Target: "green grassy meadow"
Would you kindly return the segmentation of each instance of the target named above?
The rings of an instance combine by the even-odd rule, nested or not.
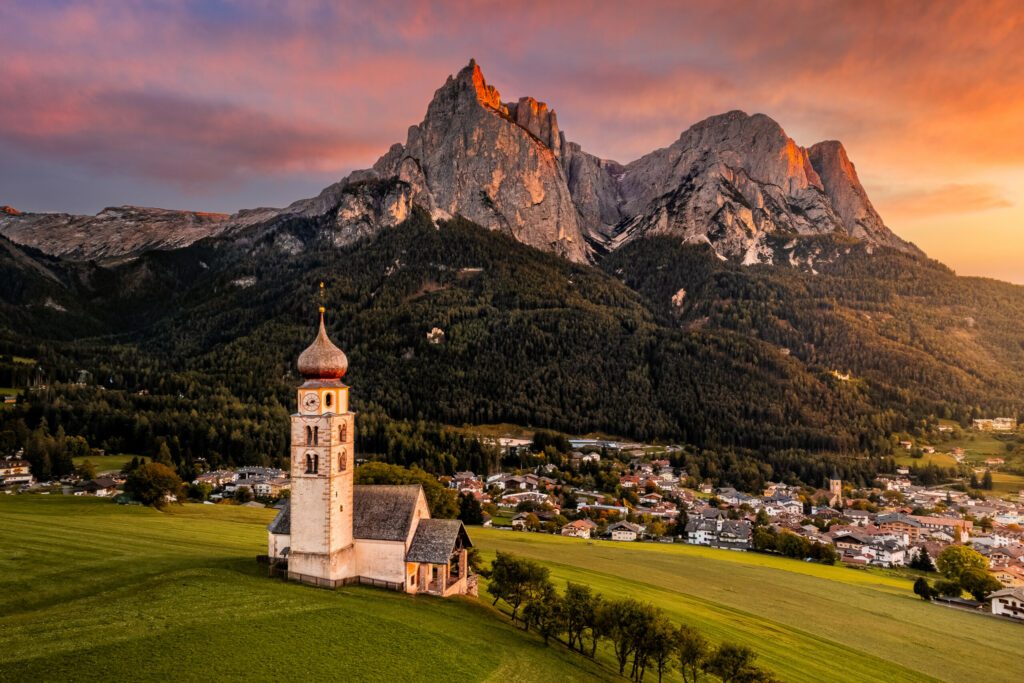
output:
[[[494,680],[604,680],[614,678],[612,670],[516,629],[482,596],[480,600],[411,597],[365,587],[326,591],[266,578],[253,557],[265,549],[265,526],[274,511],[226,506],[176,505],[163,512],[96,499],[23,495],[0,497],[0,573],[0,680],[195,679]],[[571,580],[587,583],[606,596],[629,595],[658,604],[676,621],[696,625],[713,641],[733,640],[757,649],[761,663],[785,681],[832,681],[1015,680],[1024,675],[1019,649],[1024,627],[923,602],[913,596],[908,580],[889,572],[828,567],[767,556],[677,545],[597,542],[473,527],[469,533],[487,557],[502,549],[543,562],[559,584]],[[605,646],[598,662],[610,665],[610,650]]]
[[[752,553],[742,553],[676,544],[594,542],[544,535],[473,528],[473,540],[486,551],[501,550],[536,559],[550,566],[554,580],[586,583],[607,596],[626,595],[658,604],[677,622],[695,625],[712,639],[737,641],[756,649],[762,663],[786,681],[823,681],[1020,680],[1024,675],[1020,648],[1024,640],[1024,626],[923,602],[912,593],[912,582],[891,572],[826,566]]]
[[[150,459],[145,456],[137,456],[130,454],[113,454],[115,455],[93,456],[85,456],[73,458],[73,463],[77,466],[88,460],[95,466],[97,473],[110,472],[119,472],[131,461],[133,457],[140,457],[144,460]]]
[[[120,507],[106,500],[45,496],[0,496],[0,576],[4,576],[0,600],[0,680],[347,680],[600,680],[608,674],[592,663],[561,648],[545,648],[540,640],[515,629],[483,601],[408,596],[365,587],[326,591],[267,578],[254,556],[265,551],[266,526],[273,511],[226,506],[176,505],[165,513],[135,506]]]

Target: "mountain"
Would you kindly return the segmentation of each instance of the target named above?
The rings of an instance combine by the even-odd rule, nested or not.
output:
[[[229,215],[131,206],[109,207],[94,216],[75,215],[60,213],[24,213],[5,206],[0,215],[0,234],[13,242],[38,249],[47,254],[73,260],[93,260],[134,256],[149,250],[184,247],[199,239],[216,234],[224,228]]]
[[[920,250],[891,233],[873,207],[841,142],[826,141],[805,149],[789,138],[779,124],[766,116],[735,111],[709,118],[686,129],[674,143],[627,164],[598,158],[567,139],[552,108],[530,96],[503,102],[499,91],[487,83],[479,66],[473,60],[436,90],[422,121],[410,128],[405,142],[393,145],[370,169],[356,171],[313,198],[300,200],[283,209],[244,210],[232,216],[128,207],[108,209],[93,217],[46,214],[0,215],[0,234],[53,255],[82,259],[134,256],[148,249],[184,246],[209,235],[246,233],[255,225],[268,230],[288,220],[317,218],[330,243],[341,247],[403,222],[416,204],[439,220],[457,215],[574,262],[592,262],[640,237],[663,235],[684,243],[709,243],[719,256],[743,263],[783,263],[813,269],[815,262],[833,255],[809,253],[799,245],[803,236],[832,235],[920,255]]]

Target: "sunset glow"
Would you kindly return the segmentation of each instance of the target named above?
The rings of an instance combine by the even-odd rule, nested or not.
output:
[[[670,142],[697,120],[732,109],[769,114],[803,147],[828,138],[842,140],[876,208],[894,231],[959,272],[1024,283],[1024,135],[1024,4],[1008,2],[826,2],[638,3],[350,3],[279,0],[272,2],[93,2],[9,2],[0,6],[0,100],[0,202],[27,211],[95,212],[108,205],[135,204],[216,211],[275,205],[314,195],[353,169],[369,166],[421,118],[433,91],[474,56],[507,100],[529,94],[556,110],[562,131],[589,151],[624,163]]]

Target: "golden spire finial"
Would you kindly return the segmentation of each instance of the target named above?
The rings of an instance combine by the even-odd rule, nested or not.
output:
[[[322,280],[319,285],[319,295],[320,301],[319,312],[322,316],[325,312],[326,309],[324,305],[325,293],[325,284]]]

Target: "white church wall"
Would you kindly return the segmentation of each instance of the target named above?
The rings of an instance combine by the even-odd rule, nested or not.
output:
[[[357,539],[355,545],[356,573],[362,577],[402,584],[406,583],[405,568],[405,561],[406,545],[400,541],[387,541],[363,539]]]

